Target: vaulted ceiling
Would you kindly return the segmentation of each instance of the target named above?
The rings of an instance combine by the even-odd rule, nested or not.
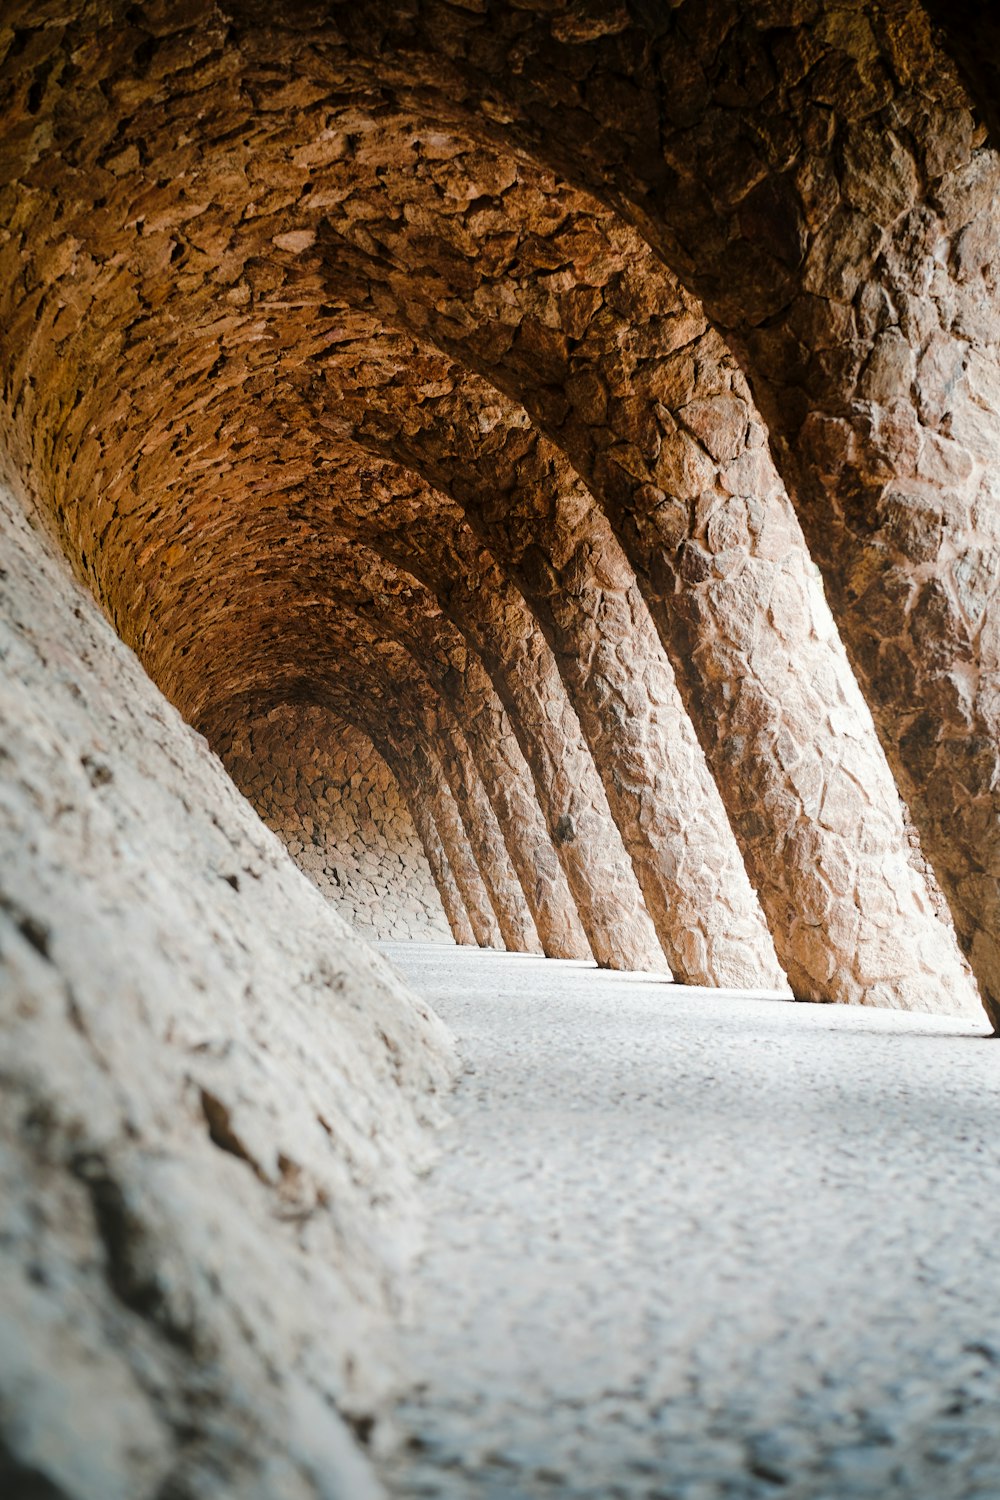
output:
[[[928,16],[914,0],[774,0],[620,4],[419,0],[299,5],[178,3],[56,5],[7,3],[0,32],[0,353],[5,461],[155,681],[208,736],[277,702],[326,703],[425,787],[449,770],[482,863],[507,850],[516,884],[491,898],[511,936],[532,926],[549,952],[593,951],[604,964],[662,966],[695,983],[782,985],[813,996],[898,1002],[943,965],[924,878],[910,859],[902,790],[986,995],[1000,993],[997,650],[997,163],[982,116]]]

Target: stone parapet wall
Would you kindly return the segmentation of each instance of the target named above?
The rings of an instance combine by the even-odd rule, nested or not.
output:
[[[284,705],[238,727],[215,746],[236,783],[268,826],[282,839],[295,862],[352,925],[367,936],[387,940],[453,941],[445,914],[407,804],[389,767],[364,735],[321,708]]]

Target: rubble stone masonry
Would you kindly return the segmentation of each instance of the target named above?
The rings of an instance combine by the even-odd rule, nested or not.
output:
[[[272,710],[265,718],[241,725],[215,745],[234,781],[269,827],[282,839],[293,859],[351,925],[364,935],[386,940],[452,941],[445,914],[407,804],[390,769],[365,736],[321,709],[288,706]]]

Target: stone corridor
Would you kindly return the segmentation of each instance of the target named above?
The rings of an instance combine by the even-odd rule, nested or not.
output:
[[[457,1033],[462,1072],[428,1186],[430,1233],[402,1343],[410,1390],[397,1414],[401,1446],[383,1465],[391,1493],[405,1500],[983,1500],[1000,1496],[1000,1313],[996,1293],[996,1241],[1000,1220],[1000,1167],[994,1147],[1000,1072],[981,1023],[885,1012],[832,1009],[665,985],[661,976],[610,975],[581,964],[413,944],[385,948],[394,967]]]
[[[999,1500],[996,1120],[1000,984],[1000,24],[968,0],[0,0],[0,1498],[21,1500],[515,1500],[626,1496],[662,1500]]]

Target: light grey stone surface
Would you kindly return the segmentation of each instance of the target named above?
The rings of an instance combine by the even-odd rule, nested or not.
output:
[[[428,1190],[433,1230],[405,1340],[412,1389],[398,1416],[411,1445],[384,1460],[393,1493],[459,1500],[610,1500],[855,1500],[996,1500],[1000,1493],[1000,1307],[996,1301],[1000,1184],[994,1129],[1000,1102],[1000,1052],[975,1021],[739,997],[523,956],[405,946],[386,949],[393,963],[457,1032],[465,1068]]]
[[[0,1497],[25,1500],[374,1500],[380,1489],[356,1437],[379,1414],[393,1380],[392,1318],[421,1229],[414,1174],[431,1150],[427,1126],[451,1077],[447,1032],[327,904],[237,792],[203,739],[183,722],[13,500],[0,486]]]

